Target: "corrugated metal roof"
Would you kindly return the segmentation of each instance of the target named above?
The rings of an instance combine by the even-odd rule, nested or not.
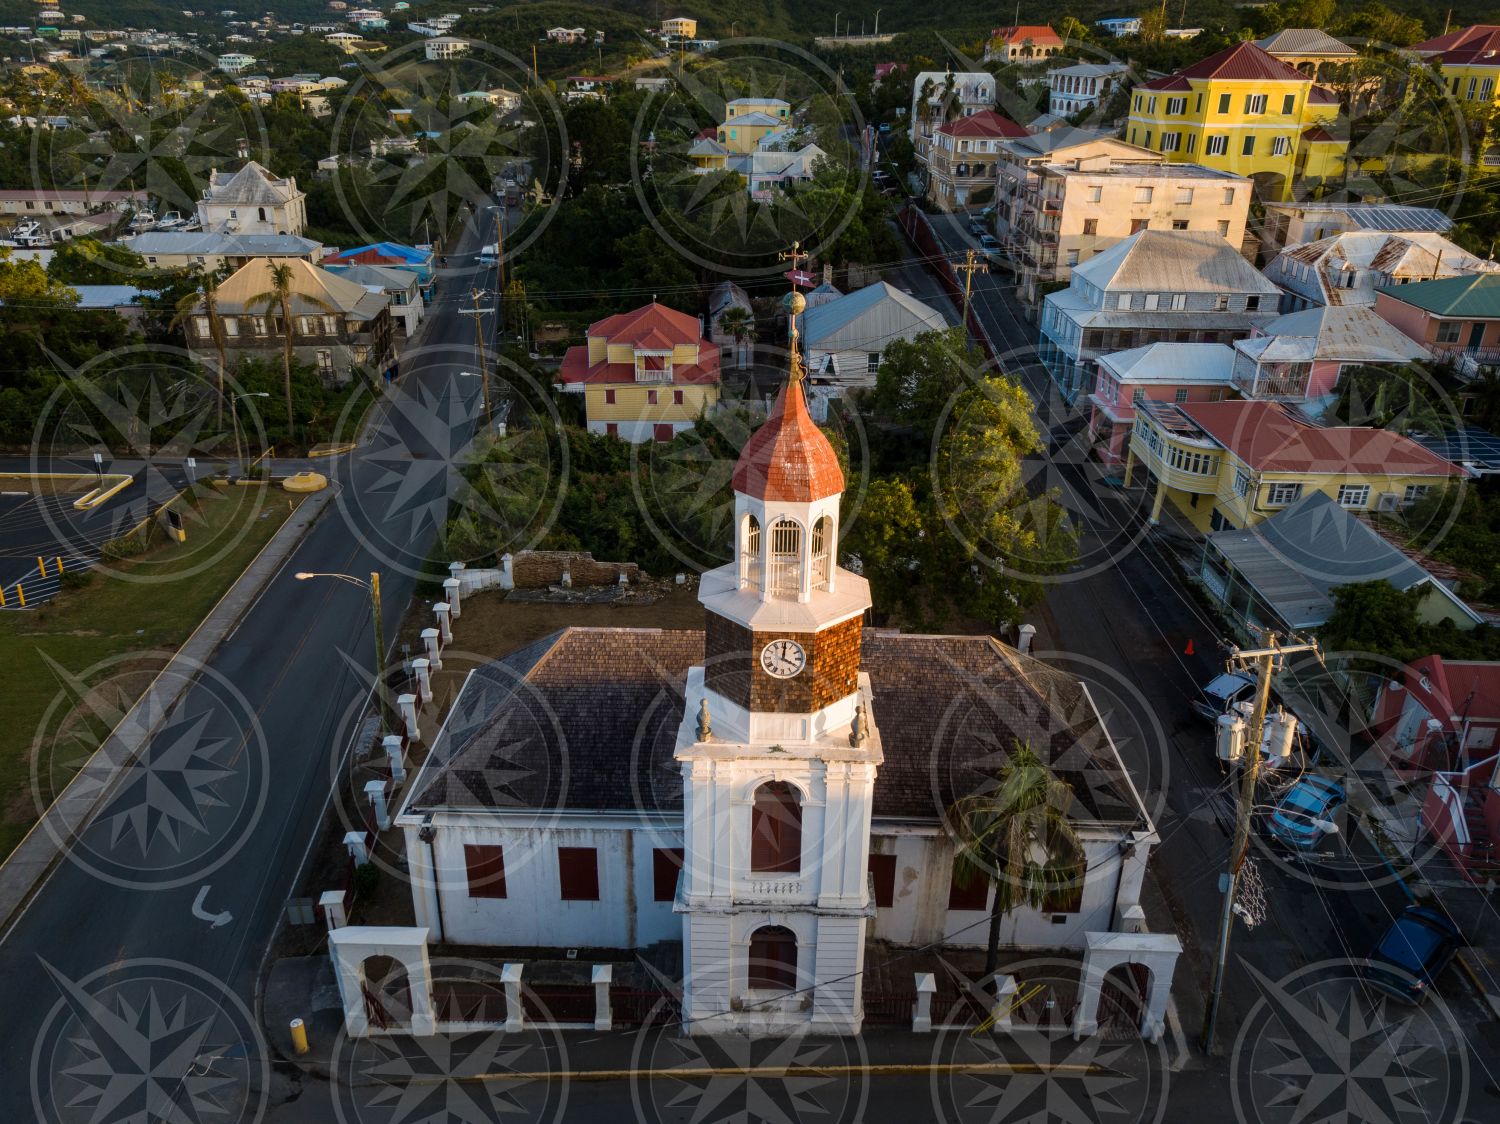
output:
[[[1500,276],[1495,273],[1484,273],[1471,276],[1456,277],[1384,287],[1379,290],[1403,302],[1442,316],[1487,319],[1500,319]]]
[[[1404,232],[1426,232],[1445,233],[1453,227],[1453,219],[1435,208],[1387,204],[1371,203],[1367,204],[1345,204],[1338,208],[1348,219],[1351,224],[1367,231]]]
[[[1234,351],[1229,345],[1218,343],[1193,343],[1160,342],[1101,356],[1098,363],[1118,380],[1133,385],[1158,384],[1185,384],[1230,385]]]
[[[1163,293],[1279,294],[1280,290],[1251,265],[1220,236],[1210,231],[1167,231],[1145,230],[1129,237],[1073,269],[1073,274],[1106,291],[1137,291]]]
[[[857,291],[808,309],[801,318],[802,341],[806,348],[834,352],[850,350],[881,351],[892,339],[905,338],[925,331],[947,328],[948,324],[940,312],[885,282],[878,282]]]
[[[1271,55],[1317,55],[1327,57],[1356,58],[1358,51],[1320,29],[1314,28],[1286,28],[1268,37],[1255,41],[1257,45]]]
[[[1177,76],[1184,78],[1242,80],[1290,80],[1309,83],[1308,78],[1293,67],[1272,56],[1254,42],[1244,41],[1223,50],[1177,72]]]
[[[1207,536],[1210,544],[1284,621],[1293,628],[1313,628],[1325,622],[1333,607],[1333,590],[1355,582],[1386,580],[1402,591],[1432,578],[1429,574],[1324,493],[1313,492],[1250,530],[1224,530]]]
[[[1259,328],[1261,337],[1236,342],[1236,349],[1268,361],[1305,362],[1320,360],[1337,360],[1345,362],[1402,362],[1431,358],[1426,349],[1377,315],[1369,305],[1350,306],[1320,306],[1281,316]]]

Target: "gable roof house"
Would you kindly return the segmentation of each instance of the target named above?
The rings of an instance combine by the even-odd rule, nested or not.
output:
[[[1375,293],[1380,287],[1500,271],[1500,264],[1477,257],[1435,232],[1394,233],[1357,231],[1339,234],[1283,250],[1266,266],[1265,274],[1286,292],[1288,311],[1319,305],[1344,306],[1375,303]]]
[[[808,308],[801,318],[802,336],[809,378],[820,397],[841,397],[847,389],[873,386],[883,352],[893,340],[911,340],[923,332],[949,327],[941,312],[883,281]]]
[[[275,234],[301,236],[306,228],[305,193],[300,192],[293,177],[277,178],[255,161],[249,161],[235,172],[211,171],[207,185],[197,207],[199,221],[204,232],[246,234]]]

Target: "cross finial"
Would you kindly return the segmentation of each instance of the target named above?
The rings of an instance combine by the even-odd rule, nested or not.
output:
[[[790,252],[779,254],[780,260],[790,261],[793,275],[799,270],[800,264],[810,255],[800,249],[800,241],[794,241]],[[791,282],[794,289],[796,285],[795,276]]]

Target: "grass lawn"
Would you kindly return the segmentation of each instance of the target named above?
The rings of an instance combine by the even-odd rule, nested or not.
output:
[[[110,561],[81,588],[64,588],[53,602],[29,612],[0,612],[0,793],[0,858],[8,854],[38,818],[32,773],[34,758],[50,762],[54,747],[74,761],[99,744],[112,724],[106,716],[129,709],[165,662],[160,653],[176,651],[300,501],[276,488],[204,488],[196,508],[183,507],[187,539],[184,544],[162,541],[129,561]],[[91,687],[87,706],[61,683],[44,655]],[[47,768],[37,770],[43,798],[50,800],[49,782],[67,780]]]

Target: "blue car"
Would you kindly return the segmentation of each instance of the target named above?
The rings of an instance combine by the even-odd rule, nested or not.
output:
[[[1358,970],[1361,977],[1367,984],[1404,1002],[1419,1004],[1465,942],[1461,932],[1445,914],[1431,907],[1413,905],[1404,910],[1396,919]]]
[[[1304,852],[1314,850],[1327,835],[1336,830],[1332,825],[1333,817],[1346,800],[1345,789],[1336,782],[1320,776],[1310,774],[1297,781],[1277,802],[1269,817],[1267,830],[1272,839],[1294,850]]]

